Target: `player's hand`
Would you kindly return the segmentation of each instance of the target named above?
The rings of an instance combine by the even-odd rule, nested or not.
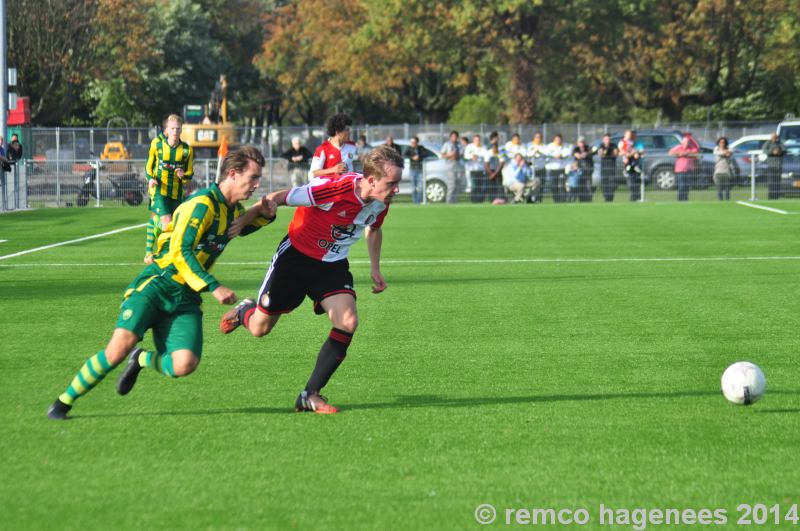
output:
[[[231,222],[226,233],[227,237],[230,239],[237,237],[241,232],[246,224],[244,220],[244,216],[240,216]]]
[[[148,182],[148,187],[151,188],[155,188],[158,184],[158,182],[154,179],[150,178]]]
[[[337,173],[342,174],[340,173],[345,173],[346,169],[346,166],[342,161],[335,166],[336,172]]]
[[[178,168],[177,170],[176,168],[175,174],[177,177],[182,179],[184,176],[184,171],[182,168]]]
[[[383,292],[387,287],[386,281],[380,272],[376,271],[371,273],[371,276],[373,281],[373,285],[372,292],[377,294]]]
[[[261,200],[259,206],[260,211],[261,215],[267,218],[271,218],[275,217],[278,205],[275,201],[270,199],[265,195]]]
[[[234,292],[230,289],[224,286],[219,286],[212,292],[213,296],[217,299],[219,303],[228,305],[233,304],[238,300]]]

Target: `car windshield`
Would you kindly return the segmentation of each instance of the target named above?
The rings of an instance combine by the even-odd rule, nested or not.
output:
[[[787,147],[800,145],[800,124],[796,125],[786,126],[781,127],[780,138],[781,142]]]

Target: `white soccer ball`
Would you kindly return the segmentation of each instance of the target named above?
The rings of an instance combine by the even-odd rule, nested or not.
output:
[[[761,369],[756,365],[750,362],[744,361],[740,361],[729,366],[724,372],[721,379],[721,383],[722,391],[726,399],[735,404],[744,405],[749,405],[759,400],[763,395],[766,389],[766,379]]]

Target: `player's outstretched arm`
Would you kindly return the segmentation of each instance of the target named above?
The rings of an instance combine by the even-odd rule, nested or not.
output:
[[[365,231],[365,237],[370,259],[371,273],[371,277],[373,281],[373,293],[380,293],[387,288],[386,282],[380,271],[380,259],[382,244],[382,232],[381,228],[373,228],[368,226]]]
[[[264,196],[259,202],[250,207],[247,211],[232,222],[227,232],[228,237],[232,239],[239,235],[246,235],[254,229],[249,231],[245,229],[253,224],[260,215],[269,220],[274,220],[277,208],[277,204]]]

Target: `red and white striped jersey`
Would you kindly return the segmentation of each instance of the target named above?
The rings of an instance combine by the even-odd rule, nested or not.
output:
[[[347,173],[354,171],[353,163],[357,157],[357,146],[352,142],[348,141],[339,149],[334,146],[328,139],[316,148],[311,163],[309,173],[309,179],[314,178],[313,173],[316,170],[332,168],[341,162],[345,163]],[[331,178],[331,176],[322,176],[322,178]]]
[[[292,188],[287,195],[286,204],[290,206],[298,206],[288,230],[289,239],[293,247],[305,255],[326,262],[331,262],[347,258],[351,246],[360,239],[366,226],[378,228],[382,225],[388,212],[389,205],[381,201],[364,202],[358,194],[359,184],[364,177],[357,173],[349,173],[330,180],[318,180],[300,187]]]

